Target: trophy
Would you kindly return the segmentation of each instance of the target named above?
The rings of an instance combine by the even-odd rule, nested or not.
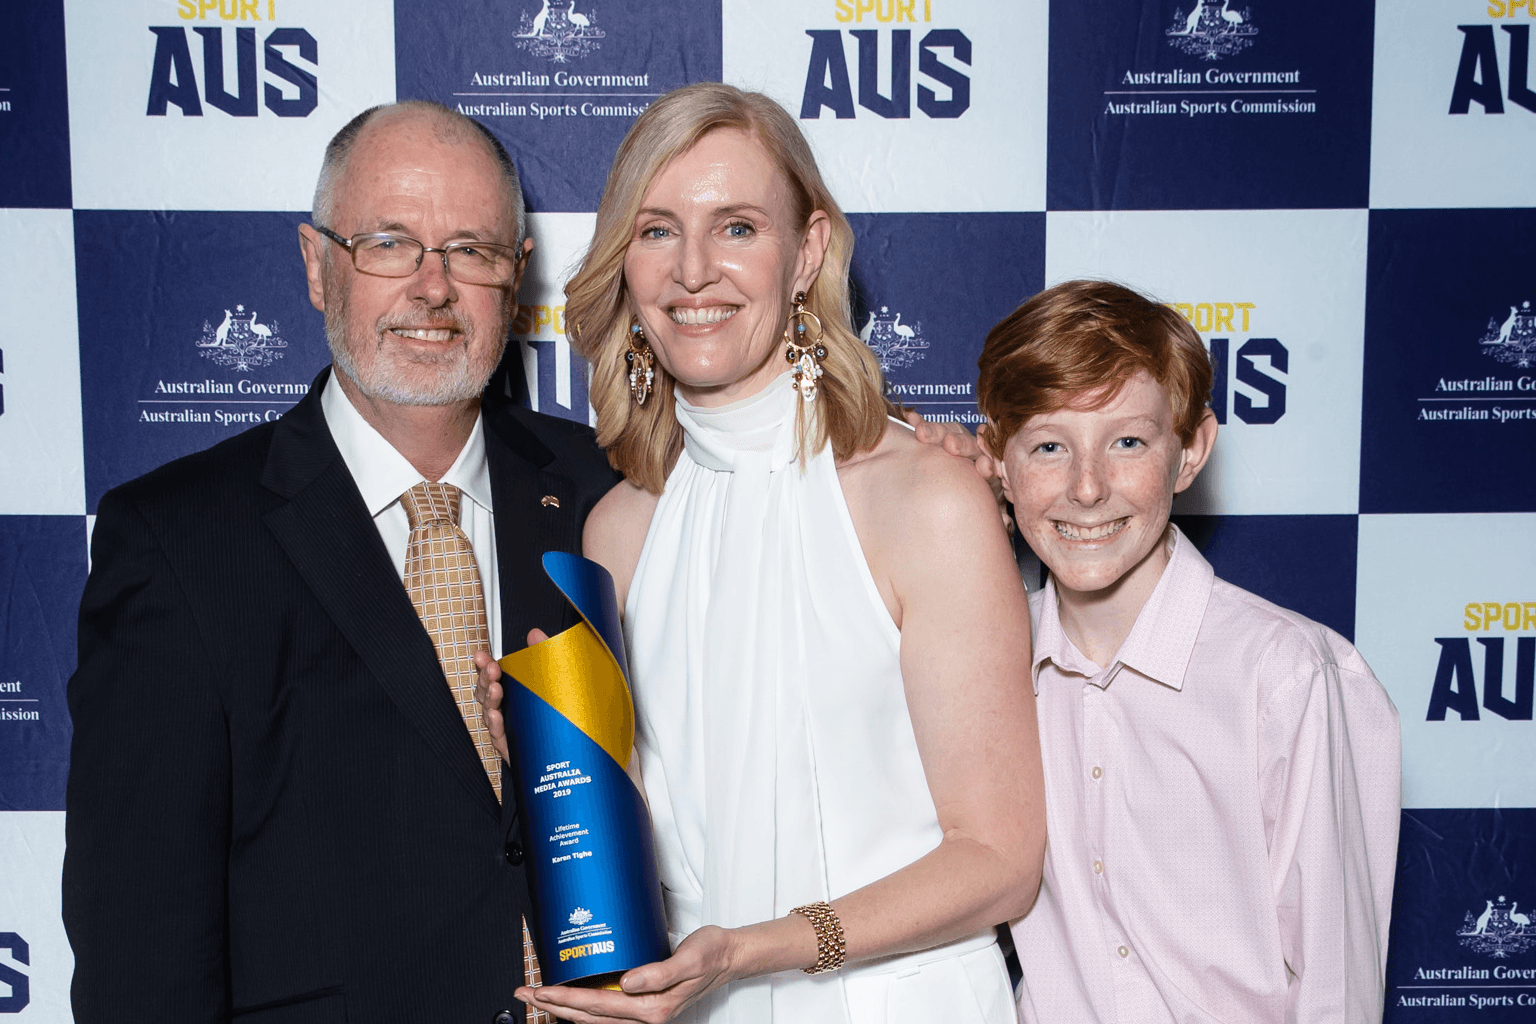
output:
[[[625,770],[632,754],[635,725],[620,619],[611,575],[596,562],[555,550],[543,555],[544,570],[584,620],[553,638],[501,658],[510,757],[534,913],[531,922],[546,984],[612,985],[623,971],[670,956],[649,814],[644,797]]]

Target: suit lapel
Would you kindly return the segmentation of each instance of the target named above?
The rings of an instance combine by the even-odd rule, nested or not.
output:
[[[579,617],[547,576],[541,563],[544,552],[554,550],[581,553],[577,511],[579,504],[576,484],[547,449],[506,413],[499,414],[488,404],[486,438],[495,512],[498,573],[500,582],[503,654],[525,647],[528,630],[537,627],[552,635],[568,627]]]
[[[454,776],[493,815],[501,810],[448,688],[432,644],[405,591],[356,486],[325,425],[319,401],[323,373],[307,397],[277,425],[262,484],[289,499],[263,516],[267,525],[343,635],[392,700]]]
[[[501,610],[503,654],[526,647],[528,631],[536,626],[552,636],[571,626],[579,616],[544,572],[541,555],[553,549],[580,553],[577,488],[550,451],[497,403],[485,403],[487,456],[492,483]],[[519,826],[515,800],[509,798],[514,775],[503,772],[503,822],[509,842],[515,838]],[[516,722],[508,721],[509,743],[515,736]]]

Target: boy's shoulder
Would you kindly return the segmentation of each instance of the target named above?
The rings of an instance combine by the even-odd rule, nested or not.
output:
[[[1294,610],[1281,606],[1216,576],[1194,657],[1227,657],[1234,642],[1243,649],[1245,661],[1251,661],[1255,678],[1262,690],[1341,676],[1364,678],[1379,687],[1373,673],[1354,645],[1336,630]]]

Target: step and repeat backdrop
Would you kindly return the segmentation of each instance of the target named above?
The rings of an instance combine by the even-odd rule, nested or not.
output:
[[[1443,0],[1380,5],[1269,0],[771,0],[24,0],[0,11],[0,571],[0,1020],[68,1021],[71,955],[58,913],[70,723],[65,701],[94,507],[111,486],[287,411],[328,359],[320,315],[308,305],[297,243],[326,139],[366,105],[432,98],[480,119],[504,141],[524,174],[537,249],[514,332],[531,407],[587,420],[587,369],[565,340],[562,285],[586,244],[610,157],[631,120],[659,95],[686,82],[718,79],[770,93],[798,117],[857,233],[855,326],[880,357],[896,397],[932,416],[975,423],[974,364],[987,328],[1043,286],[1080,275],[1114,278],[1157,295],[1192,321],[1214,357],[1220,440],[1213,463],[1176,511],[1222,575],[1351,636],[1389,689],[1402,717],[1405,804],[1388,977],[1387,1020],[1527,1019],[1536,1001],[1536,774],[1536,185],[1536,82],[1529,67],[1536,0]]]

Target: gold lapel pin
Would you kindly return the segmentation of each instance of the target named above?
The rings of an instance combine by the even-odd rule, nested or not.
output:
[[[560,504],[559,499],[553,495],[544,495],[541,500],[541,506],[559,508]]]

